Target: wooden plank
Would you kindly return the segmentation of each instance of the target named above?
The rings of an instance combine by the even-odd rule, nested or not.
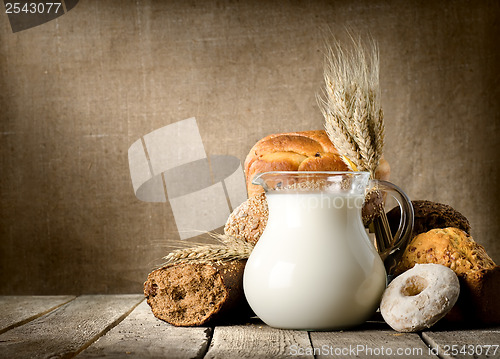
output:
[[[422,337],[432,349],[436,353],[441,357],[458,358],[500,358],[500,327],[496,328],[478,329],[469,330],[465,329],[426,331],[422,333]]]
[[[421,339],[419,335],[415,333],[399,333],[391,329],[384,323],[369,322],[358,328],[344,331],[318,332],[311,332],[310,334],[312,345],[315,350],[316,357],[343,358],[372,358],[376,357],[383,358],[436,358],[436,355],[433,354]]]
[[[106,296],[100,295],[90,296],[80,296],[55,310],[28,323],[0,335],[0,358],[47,358],[52,356],[62,358],[73,356],[85,348],[112,327],[133,309],[143,299],[143,295],[130,295]]]
[[[260,320],[256,320],[246,325],[220,326],[215,327],[213,337],[205,359],[217,359],[236,358],[240,359],[249,358],[315,358],[310,354],[305,353],[312,350],[308,333],[307,331],[283,330],[273,328],[263,324]]]
[[[17,326],[24,324],[45,314],[74,299],[74,296],[0,296],[0,334],[1,334]]]
[[[118,325],[81,353],[77,358],[146,358],[202,358],[206,351],[213,332],[212,328],[206,327],[175,327],[154,317],[146,301],[144,301],[128,316]]]

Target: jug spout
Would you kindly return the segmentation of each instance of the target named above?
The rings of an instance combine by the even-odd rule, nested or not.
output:
[[[266,174],[264,173],[259,173],[255,175],[252,180],[252,184],[257,185],[261,185],[267,193],[267,187],[265,181],[263,177]]]
[[[263,188],[266,193],[284,189],[284,188],[288,188],[297,181],[296,177],[301,175],[301,172],[295,171],[290,172],[288,171],[270,171],[256,174],[252,180],[252,184],[259,185]],[[303,177],[304,172],[302,172]]]

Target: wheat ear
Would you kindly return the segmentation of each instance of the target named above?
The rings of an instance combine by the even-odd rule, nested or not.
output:
[[[209,244],[198,244],[191,242],[189,242],[190,247],[178,249],[173,251],[163,258],[166,261],[161,265],[175,264],[188,262],[195,263],[217,261],[223,262],[227,261],[244,259],[248,258],[253,248],[252,244],[244,240],[228,235],[209,232],[210,236],[211,236],[220,242],[219,243]]]
[[[338,41],[334,41],[332,45],[327,45],[325,69],[324,74],[326,99],[320,99],[320,107],[325,118],[325,129],[330,139],[341,154],[348,158],[343,160],[353,169],[351,163],[355,165],[356,170],[369,171],[373,176],[381,158],[384,144],[384,130],[383,113],[380,107],[379,74],[379,62],[378,49],[375,43],[371,41],[369,51],[366,50],[360,38],[356,39],[351,35],[352,45],[351,52],[344,48]]]

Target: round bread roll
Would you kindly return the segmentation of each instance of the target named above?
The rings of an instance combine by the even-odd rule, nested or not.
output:
[[[224,230],[225,234],[233,236],[239,239],[243,239],[252,244],[256,244],[263,232],[268,220],[268,207],[265,195],[263,192],[248,199],[235,209],[230,215],[225,225]]]
[[[341,156],[330,140],[325,131],[321,130],[314,131],[294,132],[290,133],[274,134],[268,136],[258,141],[252,148],[246,158],[244,166],[247,186],[248,196],[251,197],[263,192],[263,187],[251,184],[254,174],[271,171],[349,171],[348,166],[344,162]],[[387,180],[390,172],[390,168],[387,162],[382,158],[375,174],[376,178]]]
[[[465,216],[449,205],[425,200],[414,200],[412,203],[414,210],[414,225],[412,233],[412,238],[420,234],[436,228],[441,228],[454,227],[460,229],[470,235],[471,231],[469,222]],[[387,213],[387,217],[393,235],[395,234],[398,228],[401,215],[399,206],[397,206]]]
[[[484,269],[491,269],[495,267],[495,263],[486,252],[483,246],[474,241],[470,235],[458,228],[449,227],[447,228],[437,228],[420,234],[412,239],[407,246],[399,263],[395,271],[396,275],[402,273],[413,267],[415,264],[434,263],[441,264],[450,268],[456,272],[459,277],[472,271],[478,271]]]

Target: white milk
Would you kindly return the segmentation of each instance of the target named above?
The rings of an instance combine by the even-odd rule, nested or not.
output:
[[[247,299],[254,312],[268,325],[281,328],[320,330],[345,328],[362,323],[375,312],[386,284],[386,274],[383,264],[368,237],[361,221],[361,207],[365,197],[344,194],[310,193],[286,193],[275,192],[266,194],[269,207],[269,220],[264,232],[254,249],[246,265],[244,276],[244,288]]]

